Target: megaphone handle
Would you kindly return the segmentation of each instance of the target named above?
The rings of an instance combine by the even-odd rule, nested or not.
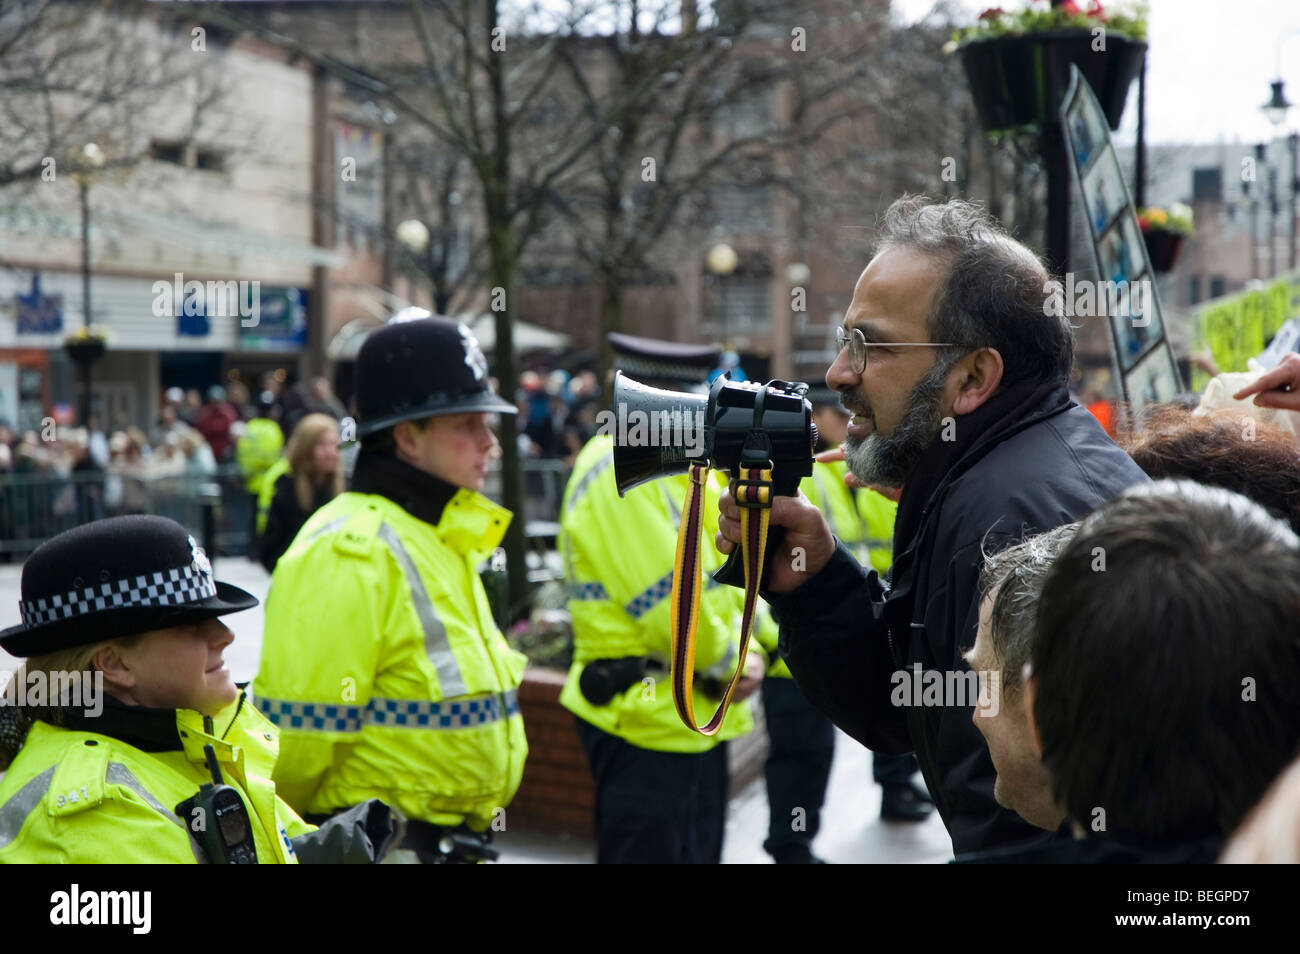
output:
[[[734,586],[743,590],[745,586],[744,571],[741,548],[737,546],[718,569],[713,573],[712,578],[716,583]],[[768,534],[768,540],[763,567],[763,579],[766,579],[771,562],[775,554],[780,550],[785,528],[770,526]]]

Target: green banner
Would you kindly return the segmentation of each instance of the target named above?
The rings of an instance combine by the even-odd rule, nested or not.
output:
[[[1266,344],[1285,322],[1300,314],[1300,270],[1267,280],[1260,287],[1212,300],[1201,306],[1196,326],[1199,338],[1196,351],[1207,344],[1221,373],[1246,371],[1247,361],[1264,351]],[[1201,391],[1208,379],[1204,372],[1197,370],[1193,382],[1194,390]]]

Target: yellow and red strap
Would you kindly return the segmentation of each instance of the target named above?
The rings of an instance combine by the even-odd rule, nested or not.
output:
[[[741,541],[740,547],[745,581],[745,598],[737,669],[729,681],[717,710],[706,725],[698,726],[693,709],[693,690],[696,638],[701,590],[701,569],[699,559],[705,493],[709,472],[708,465],[696,464],[690,468],[690,485],[679,531],[670,610],[673,698],[679,716],[687,727],[708,737],[719,731],[730,706],[733,693],[744,671],[765,555],[770,517],[772,467],[739,467],[735,499],[740,507]]]

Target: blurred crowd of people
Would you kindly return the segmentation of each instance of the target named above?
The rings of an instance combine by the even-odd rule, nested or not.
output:
[[[516,403],[519,409],[519,441],[521,456],[533,458],[563,459],[570,467],[578,452],[596,432],[596,415],[600,408],[601,390],[596,374],[588,369],[572,375],[562,369],[545,372],[529,370],[521,373],[516,393]]]
[[[74,524],[116,514],[153,512],[182,517],[184,508],[196,505],[198,483],[232,475],[238,462],[239,481],[251,494],[258,492],[249,479],[265,473],[298,423],[314,413],[337,422],[347,411],[324,377],[286,387],[275,373],[267,373],[255,401],[243,381],[209,387],[204,395],[197,389],[168,388],[150,431],[130,423],[106,432],[98,415],[91,414],[85,426],[50,426],[18,433],[7,421],[0,421],[0,534],[17,545],[46,537]],[[224,493],[229,527],[251,526],[251,504],[242,493]]]

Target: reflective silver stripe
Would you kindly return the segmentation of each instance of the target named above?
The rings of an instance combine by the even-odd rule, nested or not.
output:
[[[314,531],[308,539],[315,539],[321,535],[335,531],[341,528],[347,521],[349,517],[339,517]]]
[[[205,855],[184,821],[160,803],[143,785],[123,763],[109,762],[105,777],[106,783],[126,786],[134,791],[153,809],[185,831],[189,838],[191,849],[197,862],[201,864],[208,862]]]
[[[565,505],[566,509],[577,505],[595,479],[614,463],[612,452],[604,457],[587,472],[574,487]]]
[[[681,511],[680,509],[665,485],[661,483],[660,485],[662,494],[669,509],[672,522],[675,524],[681,524]]]
[[[425,635],[425,650],[438,675],[441,690],[444,697],[454,697],[467,695],[468,691],[457,660],[450,647],[448,635],[434,608],[418,571],[398,536],[391,526],[386,523],[380,525],[378,533],[381,540],[387,545],[404,572],[411,590],[413,601]]]
[[[702,674],[718,679],[728,679],[732,676],[734,663],[738,647],[734,644],[728,643],[725,656]]]
[[[27,818],[41,802],[48,791],[56,766],[52,766],[30,780],[0,808],[0,849],[7,847],[17,836]]]

